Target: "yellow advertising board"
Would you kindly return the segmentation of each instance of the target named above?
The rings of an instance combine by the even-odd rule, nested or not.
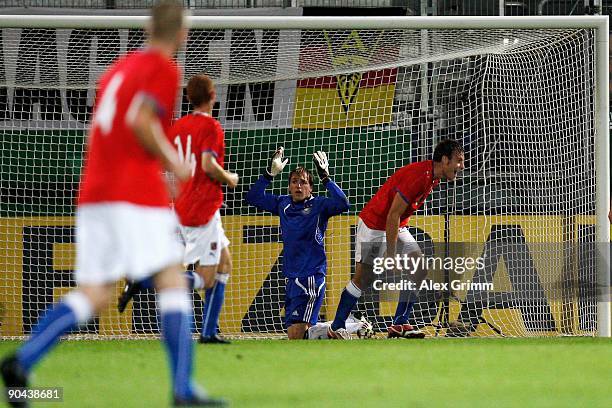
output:
[[[0,219],[0,294],[0,336],[20,336],[29,331],[50,300],[57,300],[74,285],[70,278],[75,262],[75,246],[73,240],[74,219],[69,217],[37,217],[33,218],[4,218]],[[557,216],[450,216],[447,221],[444,216],[414,216],[409,224],[413,231],[425,234],[432,243],[443,243],[448,230],[448,242],[467,242],[473,257],[482,256],[492,235],[504,231],[513,231],[522,235],[529,247],[537,277],[554,321],[552,325],[556,330],[546,330],[538,335],[561,331],[574,334],[579,326],[576,299],[558,296],[558,282],[574,278],[573,263],[540,251],[538,245],[545,244],[548,251],[553,251],[558,243],[578,240],[578,231],[593,224],[593,217],[564,218]],[[220,324],[222,332],[229,334],[265,332],[282,332],[282,309],[284,280],[278,267],[283,252],[277,216],[225,216],[223,221],[233,258],[233,271],[226,290],[226,302],[222,312]],[[353,270],[354,235],[357,222],[357,216],[339,216],[330,219],[325,240],[328,259],[328,267],[326,299],[321,312],[326,319],[333,318],[340,295]],[[507,335],[522,335],[530,328],[525,326],[521,310],[517,308],[484,308],[481,312],[482,319],[493,322]],[[102,335],[128,336],[133,332],[132,311],[131,306],[123,316],[117,313],[114,303],[101,315],[98,324],[98,333]],[[492,280],[495,292],[508,292],[512,290],[512,279],[501,256],[496,263]],[[393,316],[396,303],[391,296],[377,305],[378,316]],[[456,319],[459,315],[462,304],[456,300],[450,300],[450,319]],[[475,334],[489,335],[494,334],[486,324],[480,324]],[[465,299],[466,291],[453,291],[459,300]],[[471,278],[476,271],[468,269],[464,278]],[[444,279],[441,275],[429,276],[437,281]],[[117,284],[117,295],[121,292],[122,283]]]

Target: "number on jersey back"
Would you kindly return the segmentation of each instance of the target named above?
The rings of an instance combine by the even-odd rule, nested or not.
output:
[[[194,176],[182,186],[180,194],[175,203],[175,209],[182,225],[187,226],[199,226],[207,224],[221,206],[223,201],[223,191],[220,183],[207,175],[202,168],[202,155],[206,153],[211,154],[220,166],[224,167],[224,151],[225,147],[223,131],[218,121],[206,114],[196,112],[184,116],[174,124],[169,134],[178,151],[181,159],[190,161],[194,169]]]

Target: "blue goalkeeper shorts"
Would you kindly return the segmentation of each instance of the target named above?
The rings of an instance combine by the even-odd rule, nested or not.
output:
[[[285,299],[285,327],[287,328],[293,324],[298,323],[309,323],[313,325],[317,323],[320,309],[323,302],[325,291],[325,275],[321,274],[317,274],[311,276],[299,278],[292,278],[287,280]]]

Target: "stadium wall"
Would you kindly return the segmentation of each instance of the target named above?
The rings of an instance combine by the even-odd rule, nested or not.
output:
[[[382,128],[375,130],[357,128],[351,129],[306,130],[286,129],[259,129],[236,131],[226,131],[226,167],[241,174],[241,184],[235,191],[227,190],[225,215],[255,214],[255,210],[242,203],[242,196],[260,175],[271,153],[281,144],[285,146],[287,156],[291,158],[291,167],[302,163],[313,171],[312,154],[316,149],[322,149],[329,153],[334,178],[350,197],[370,197],[384,179],[402,165],[410,163],[416,159],[416,147],[407,130],[386,130]],[[74,200],[82,167],[85,133],[81,130],[35,131],[10,131],[4,130],[0,146],[3,156],[0,166],[3,199],[0,214],[4,217],[17,216],[65,216],[74,213]],[[278,194],[286,193],[287,181],[280,176],[272,191]],[[314,193],[325,191],[317,182]],[[363,203],[352,208],[353,212],[358,212]],[[385,157],[384,161],[370,159]],[[350,154],[358,150],[360,155]]]

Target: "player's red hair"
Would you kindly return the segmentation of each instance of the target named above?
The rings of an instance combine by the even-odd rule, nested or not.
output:
[[[192,77],[189,81],[187,85],[187,97],[189,101],[194,108],[202,105],[203,104],[207,103],[211,100],[214,89],[214,84],[211,78],[203,74],[199,74]]]

